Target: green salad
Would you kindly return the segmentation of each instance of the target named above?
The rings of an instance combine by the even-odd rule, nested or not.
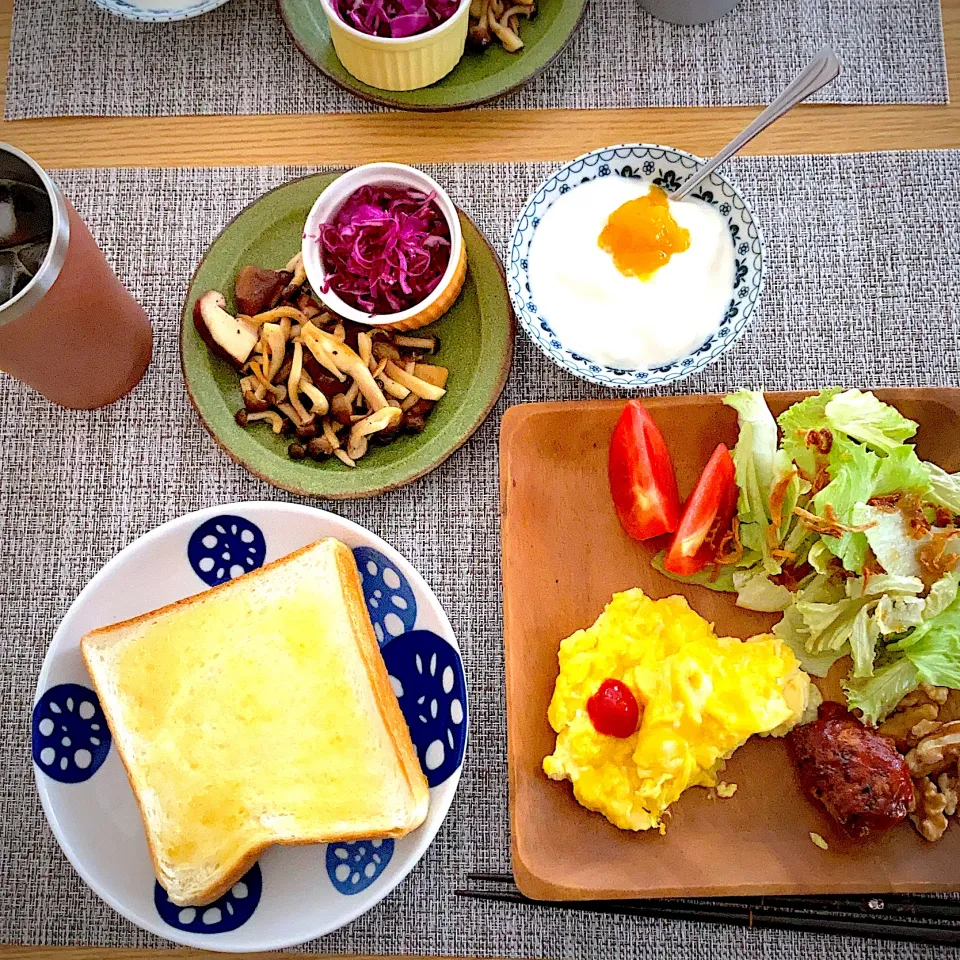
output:
[[[849,706],[861,710],[866,723],[878,723],[921,683],[960,689],[960,477],[919,459],[911,442],[918,425],[869,392],[831,388],[791,406],[775,421],[761,393],[742,390],[723,400],[738,413],[740,433],[733,455],[739,492],[737,518],[722,561],[690,577],[677,577],[664,570],[662,554],[653,563],[668,576],[736,594],[739,607],[784,614],[773,631],[796,652],[807,672],[823,677],[835,661],[848,654],[853,664],[844,684]]]

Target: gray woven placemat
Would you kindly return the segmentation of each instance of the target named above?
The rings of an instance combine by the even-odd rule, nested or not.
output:
[[[193,267],[219,229],[251,199],[305,170],[228,168],[200,170],[83,170],[55,174],[154,321],[156,349],[149,375],[131,396],[100,412],[60,412],[8,379],[0,380],[0,607],[4,615],[0,683],[0,942],[158,947],[162,942],[123,920],[86,888],[60,852],[44,820],[34,784],[29,751],[29,719],[36,676],[57,623],[83,585],[122,547],[163,521],[197,508],[248,499],[293,499],[246,474],[215,447],[188,403],[180,377],[177,342],[179,306]],[[932,959],[943,950],[679,923],[648,922],[470,902],[452,896],[468,871],[510,868],[499,565],[497,442],[500,414],[512,402],[610,396],[555,369],[521,335],[512,376],[497,410],[469,443],[441,468],[412,486],[372,500],[334,505],[330,508],[370,528],[402,551],[422,572],[449,613],[464,652],[470,694],[472,739],[460,787],[448,819],[420,865],[381,905],[348,927],[305,948],[343,952],[574,958],[596,960],[673,956],[706,960],[819,958],[841,951],[850,960]],[[688,392],[723,391],[739,387],[808,388],[835,382],[853,385],[957,385],[960,368],[960,200],[960,151],[835,157],[751,158],[732,163],[732,173],[749,193],[768,238],[769,276],[760,317],[724,360],[677,387]],[[520,200],[548,170],[544,165],[516,164],[507,166],[443,166],[430,169],[503,251]]]
[[[832,44],[844,66],[842,75],[817,98],[840,103],[945,103],[948,96],[939,0],[742,0],[735,13],[712,24],[693,28],[668,25],[646,14],[634,0],[592,0],[582,31],[559,61],[537,80],[498,105],[517,109],[759,104],[771,101],[823,43]],[[180,24],[135,24],[102,11],[89,0],[57,0],[51,16],[51,0],[16,0],[6,99],[6,119],[23,119],[43,116],[338,113],[376,110],[328,81],[294,49],[282,25],[274,0],[233,0],[215,12]]]

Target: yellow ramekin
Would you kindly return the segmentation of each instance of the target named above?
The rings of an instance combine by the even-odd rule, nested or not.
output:
[[[461,0],[459,8],[452,17],[432,30],[408,38],[384,38],[363,33],[344,22],[335,9],[335,0],[320,0],[327,17],[334,48],[344,68],[361,82],[380,89],[395,91],[406,91],[425,87],[441,79],[453,70],[463,55],[467,36],[470,0]]]

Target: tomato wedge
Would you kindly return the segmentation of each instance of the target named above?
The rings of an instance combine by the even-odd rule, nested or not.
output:
[[[721,442],[713,453],[686,504],[675,535],[664,559],[664,568],[672,573],[687,576],[697,573],[714,560],[721,541],[730,530],[737,507],[738,493],[734,463],[727,447]]]
[[[674,470],[661,432],[640,401],[633,398],[626,404],[612,435],[608,465],[608,472],[612,498],[620,523],[633,539],[644,540],[676,530],[680,515],[680,502]]]

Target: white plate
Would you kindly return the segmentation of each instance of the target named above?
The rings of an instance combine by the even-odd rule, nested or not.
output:
[[[445,612],[421,576],[384,541],[354,523],[321,510],[289,504],[247,503],[205,509],[166,523],[128,546],[102,569],[76,599],[54,636],[38,680],[32,732],[35,775],[44,810],[58,843],[85,882],[115,910],[144,929],[181,944],[222,951],[272,950],[300,943],[331,932],[369,910],[401,882],[426,851],[448,811],[459,780],[467,736],[466,685],[457,643]],[[79,651],[79,638],[91,629],[129,618],[198,592],[323,537],[336,537],[354,550],[363,579],[364,592],[387,666],[430,786],[430,809],[424,825],[402,840],[272,848],[231,892],[211,906],[194,910],[171,906],[155,879],[138,807],[106,726]]]

